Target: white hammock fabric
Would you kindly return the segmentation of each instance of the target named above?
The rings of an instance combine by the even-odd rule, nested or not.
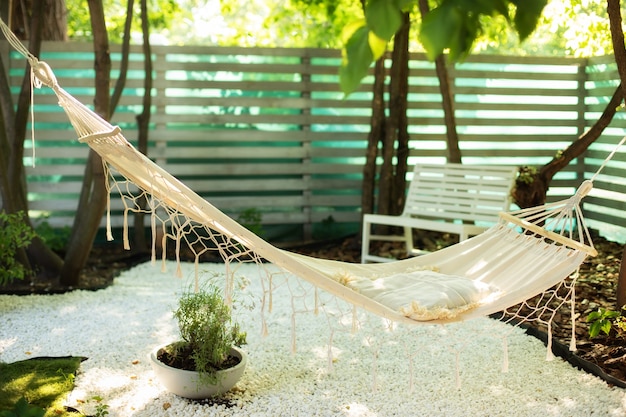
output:
[[[533,297],[568,279],[586,258],[596,254],[580,211],[580,200],[592,189],[592,181],[585,181],[573,197],[564,201],[526,210],[502,214],[500,222],[482,234],[441,250],[418,257],[386,264],[355,264],[314,258],[287,252],[271,245],[226,215],[134,148],[123,136],[120,129],[111,125],[74,98],[59,86],[50,68],[27,52],[19,42],[10,42],[30,60],[34,78],[54,91],[77,133],[79,141],[87,144],[102,157],[111,180],[109,187],[120,192],[125,208],[125,216],[134,211],[144,211],[152,215],[153,255],[157,246],[166,247],[166,240],[170,238],[176,242],[177,252],[184,241],[196,255],[196,265],[204,252],[215,251],[223,258],[228,273],[231,264],[238,262],[255,262],[260,265],[266,260],[321,289],[351,304],[393,321],[414,324],[448,323],[497,313]],[[148,197],[149,207],[144,208],[138,204],[139,197]],[[125,226],[124,241],[128,248],[128,238]],[[227,286],[227,297],[232,289],[231,281]],[[157,236],[162,236],[163,242],[156,242]]]
[[[218,231],[227,242],[239,243],[272,263],[355,305],[394,321],[416,322],[405,314],[377,302],[343,284],[341,277],[356,277],[372,279],[423,269],[435,269],[443,274],[460,276],[498,288],[498,295],[490,294],[488,302],[478,301],[475,307],[460,314],[438,319],[434,322],[445,322],[492,314],[532,297],[556,284],[575,271],[587,255],[596,252],[589,243],[551,232],[537,225],[537,221],[544,223],[554,217],[557,224],[552,225],[556,231],[582,230],[581,238],[588,237],[579,213],[578,202],[591,189],[587,182],[567,201],[535,209],[529,217],[527,211],[503,215],[501,222],[483,234],[440,251],[415,258],[384,265],[371,264],[363,265],[316,259],[287,252],[271,245],[223,213],[135,149],[124,137],[119,128],[114,127],[77,101],[52,81],[50,85],[57,94],[81,141],[87,144],[101,156],[105,162],[153,198],[151,214],[156,215],[156,207],[167,207],[171,210],[168,220],[183,226],[188,221],[177,220],[177,212],[210,230],[209,235]],[[227,258],[232,255],[225,251],[223,255]],[[529,220],[515,217],[525,215]],[[180,226],[175,234],[180,236]]]

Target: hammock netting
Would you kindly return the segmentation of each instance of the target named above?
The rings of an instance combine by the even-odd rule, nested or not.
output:
[[[125,247],[129,248],[128,219],[133,212],[144,212],[151,220],[153,262],[160,253],[164,266],[168,246],[173,249],[177,259],[183,246],[194,255],[197,275],[202,257],[209,253],[219,256],[224,262],[226,299],[230,301],[233,294],[235,276],[240,265],[251,263],[258,265],[263,285],[259,313],[262,318],[262,332],[267,332],[265,317],[271,310],[273,289],[286,284],[292,294],[294,349],[296,318],[303,311],[326,313],[332,333],[340,329],[350,331],[362,328],[367,321],[359,311],[365,310],[386,321],[414,325],[444,324],[492,315],[516,325],[526,321],[542,322],[548,327],[557,311],[566,305],[572,309],[577,270],[586,257],[596,255],[580,209],[581,199],[592,189],[592,180],[585,181],[574,195],[567,200],[529,209],[503,213],[498,223],[482,234],[435,252],[405,260],[381,264],[357,264],[313,258],[281,250],[257,236],[205,200],[133,147],[125,138],[120,129],[108,123],[60,87],[49,67],[33,56],[3,28],[9,40],[30,62],[34,78],[54,91],[81,141],[101,156],[108,176],[109,196],[118,193],[123,203]],[[113,238],[109,219],[107,237]],[[572,350],[576,346],[572,331]]]

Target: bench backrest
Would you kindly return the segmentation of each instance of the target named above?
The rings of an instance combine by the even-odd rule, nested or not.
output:
[[[449,164],[419,164],[415,166],[413,179],[411,180],[403,214],[405,216],[449,220],[455,220],[474,223],[480,221],[495,222],[499,212],[509,210],[511,199],[510,193],[516,176],[517,168],[512,167],[477,165]]]

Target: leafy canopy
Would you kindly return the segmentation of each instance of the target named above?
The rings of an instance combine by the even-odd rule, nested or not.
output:
[[[446,51],[450,60],[454,62],[465,58],[471,51],[475,41],[481,34],[486,23],[485,17],[502,16],[509,25],[513,27],[522,42],[532,33],[548,0],[441,0],[423,19],[418,37],[429,59],[433,60]],[[364,12],[365,18],[351,28],[351,32],[344,45],[342,67],[340,71],[340,85],[345,94],[349,94],[359,85],[372,63],[385,52],[381,45],[386,45],[401,27],[403,14],[415,12],[419,0],[368,0],[365,4]]]
[[[184,9],[176,0],[159,0],[157,1],[148,1],[148,12],[151,28],[156,32],[166,32],[174,23],[193,18],[192,14]],[[89,9],[87,0],[65,0],[68,13],[68,38],[76,40],[91,40],[92,36]],[[122,43],[128,0],[102,0],[105,12],[107,31],[111,42]],[[133,33],[141,34],[140,5],[140,0],[134,0],[134,16],[132,29]]]

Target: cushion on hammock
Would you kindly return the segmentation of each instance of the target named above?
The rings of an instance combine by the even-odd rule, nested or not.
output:
[[[348,282],[348,286],[366,296],[392,309],[400,312],[411,319],[419,321],[427,321],[441,319],[451,319],[494,298],[499,292],[497,288],[484,283],[459,276],[445,274],[429,270],[420,270],[420,271],[401,273],[375,279],[370,279],[355,277]]]

